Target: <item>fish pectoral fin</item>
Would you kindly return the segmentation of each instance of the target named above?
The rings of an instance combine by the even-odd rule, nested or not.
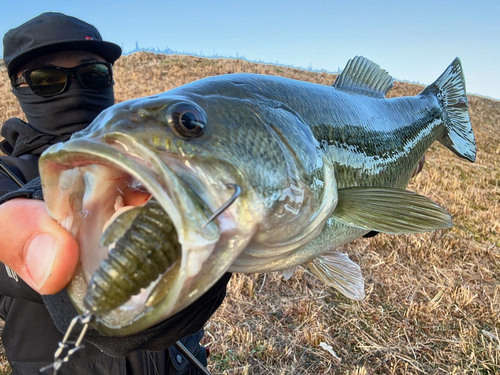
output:
[[[339,291],[348,298],[359,301],[365,298],[364,287],[364,282],[360,267],[355,263],[345,254],[340,252],[332,251],[316,258],[307,264],[308,268],[316,275],[328,285],[333,287]]]
[[[443,208],[428,198],[406,190],[381,187],[355,187],[338,190],[338,202],[335,210],[332,215],[335,219],[348,225],[364,229],[394,234],[419,233],[445,228],[450,228],[452,224],[450,214]]]

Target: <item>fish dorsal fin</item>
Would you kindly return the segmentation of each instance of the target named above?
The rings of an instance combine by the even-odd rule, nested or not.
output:
[[[341,252],[331,251],[320,256],[307,263],[308,268],[328,285],[333,287],[338,290],[347,297],[357,301],[361,300],[365,297],[364,288],[364,280],[359,266],[349,259],[347,255]]]
[[[383,98],[393,85],[393,78],[383,69],[381,69],[379,65],[361,56],[357,56],[350,60],[349,60],[345,68],[335,81],[333,85],[336,89],[365,95],[379,98]]]
[[[450,215],[444,209],[428,198],[406,190],[382,187],[354,187],[343,189],[339,189],[337,206],[332,215],[335,219],[347,225],[369,230],[394,234],[413,233],[420,233],[444,228],[448,228],[452,226]]]

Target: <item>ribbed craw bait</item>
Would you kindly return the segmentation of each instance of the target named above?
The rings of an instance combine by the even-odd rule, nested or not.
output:
[[[152,198],[146,205],[133,208],[119,216],[104,233],[100,243],[104,245],[112,245],[108,257],[102,261],[99,267],[92,275],[84,300],[85,307],[94,315],[99,316],[120,306],[153,282],[180,258],[181,249],[174,226],[159,203]]]

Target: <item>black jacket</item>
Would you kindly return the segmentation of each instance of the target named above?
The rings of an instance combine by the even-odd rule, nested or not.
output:
[[[202,327],[220,305],[225,297],[226,285],[230,278],[230,274],[225,274],[209,291],[187,308],[163,322],[140,333],[122,338],[103,337],[93,330],[89,330],[85,339],[85,347],[72,356],[70,362],[65,364],[58,373],[75,375],[86,374],[126,375],[145,374],[196,374],[196,369],[172,346],[179,338],[189,350],[195,354],[202,363],[206,365],[205,348],[198,343],[203,335]],[[65,290],[52,296],[41,296],[20,279],[15,273],[0,263],[0,317],[6,322],[2,334],[2,342],[14,374],[39,374],[39,369],[51,363],[55,352],[71,319],[77,315]],[[38,138],[33,142],[28,142],[20,136],[14,139],[4,140],[0,147],[5,153],[17,149],[16,156],[0,156],[0,160],[10,169],[23,184],[29,183],[27,188],[21,189],[6,173],[0,173],[0,196],[14,197],[41,198],[41,189],[38,176],[38,158],[40,153],[49,146],[45,140]]]

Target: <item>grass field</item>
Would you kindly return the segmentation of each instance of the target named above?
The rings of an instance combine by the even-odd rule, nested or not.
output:
[[[332,289],[326,287],[306,269],[299,269],[288,282],[278,273],[263,275],[233,275],[226,300],[207,325],[205,343],[211,347],[210,370],[215,374],[341,374],[356,375],[379,374],[500,374],[500,102],[475,96],[469,96],[470,110],[478,148],[477,162],[473,164],[459,158],[437,143],[428,150],[424,171],[411,182],[409,189],[429,197],[447,209],[453,216],[454,228],[425,234],[392,236],[383,234],[371,239],[361,239],[341,249],[361,266],[365,279],[367,297],[361,302],[350,301]],[[276,75],[328,85],[333,83],[335,75],[236,60],[139,53],[119,59],[116,65],[116,96],[119,101],[162,92],[185,83],[208,76],[236,72],[247,72]],[[1,123],[11,116],[21,116],[21,111],[9,89],[4,67],[0,67]],[[397,82],[388,96],[415,95],[422,90],[422,86]],[[8,365],[4,359],[0,373],[9,374]],[[320,343],[331,345],[331,352],[321,348]],[[436,79],[445,69],[435,72]]]

